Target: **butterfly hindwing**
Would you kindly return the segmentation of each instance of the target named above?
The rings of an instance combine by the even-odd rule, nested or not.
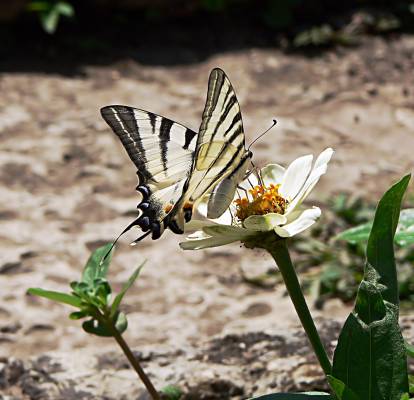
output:
[[[144,232],[149,230],[153,231],[154,238],[161,234],[164,227],[162,222],[165,217],[173,208],[175,203],[181,198],[184,185],[190,173],[195,151],[195,132],[167,118],[142,110],[126,106],[114,105],[101,108],[101,115],[120,139],[129,156],[136,166],[139,183],[137,190],[144,196],[138,207],[143,213],[128,227],[139,225]]]

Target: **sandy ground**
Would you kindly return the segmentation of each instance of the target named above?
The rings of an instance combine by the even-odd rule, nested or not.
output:
[[[68,308],[25,295],[27,288],[36,286],[65,291],[68,281],[77,279],[90,251],[115,237],[133,218],[137,201],[135,170],[118,140],[99,116],[99,107],[110,104],[127,104],[162,114],[197,130],[204,103],[209,70],[216,66],[223,68],[231,78],[241,104],[247,141],[251,141],[277,117],[278,125],[254,146],[255,161],[259,166],[269,162],[287,163],[297,156],[333,147],[336,151],[328,173],[318,185],[314,200],[320,204],[333,194],[344,191],[376,199],[397,178],[414,169],[414,94],[413,89],[414,37],[404,36],[392,41],[376,38],[366,39],[359,48],[328,51],[315,58],[284,54],[274,49],[255,49],[218,54],[199,64],[170,66],[144,66],[128,59],[106,66],[84,65],[83,75],[69,77],[42,73],[3,73],[0,78],[0,181],[0,238],[2,245],[0,260],[0,355],[5,363],[9,356],[26,361],[37,360],[47,352],[55,360],[66,359],[65,378],[54,370],[48,372],[58,380],[80,379],[93,398],[123,398],[117,391],[121,385],[127,398],[137,398],[141,385],[133,379],[132,371],[118,366],[110,374],[99,368],[91,372],[87,367],[103,354],[117,350],[111,341],[87,336],[76,323],[67,319]],[[134,232],[122,238],[116,252],[111,271],[111,280],[116,290],[142,260],[148,260],[141,277],[125,300],[130,326],[126,334],[127,341],[137,350],[152,351],[148,367],[159,384],[183,382],[189,385],[195,376],[211,381],[212,377],[236,381],[235,387],[215,398],[241,398],[269,390],[302,389],[308,387],[301,378],[317,367],[299,330],[293,309],[282,288],[267,290],[249,286],[240,276],[240,268],[250,271],[265,270],[273,266],[267,254],[245,249],[237,245],[197,252],[184,252],[177,247],[181,237],[168,233],[158,241],[146,240],[133,249],[127,245],[136,236]],[[261,343],[271,343],[275,335],[290,339],[300,336],[302,353],[266,352],[266,345],[260,351],[260,364],[255,373],[239,371],[245,353],[230,364],[209,357],[215,340],[223,340],[220,348],[227,349],[229,333],[230,342],[259,347]],[[321,312],[314,311],[320,325],[329,320],[343,321],[350,309],[334,300]],[[19,398],[81,398],[78,393],[60,392],[51,397],[41,394],[22,397],[21,387],[7,390]],[[276,372],[285,367],[290,383],[274,379]],[[249,332],[268,336],[243,337]],[[304,373],[299,366],[304,364],[309,368]],[[334,340],[335,334],[329,334],[326,341]]]

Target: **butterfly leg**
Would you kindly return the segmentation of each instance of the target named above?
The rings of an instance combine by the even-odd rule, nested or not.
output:
[[[244,192],[245,195],[248,199],[248,193],[247,189],[244,188],[238,185],[237,188],[238,189]],[[238,193],[240,199],[240,195],[238,191]]]

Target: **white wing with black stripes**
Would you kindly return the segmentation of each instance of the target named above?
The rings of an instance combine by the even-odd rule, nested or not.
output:
[[[135,225],[139,225],[144,232],[151,232],[154,239],[161,235],[164,227],[161,222],[172,209],[182,196],[183,187],[191,171],[195,150],[195,132],[167,118],[142,110],[126,106],[114,105],[101,108],[101,115],[120,139],[129,156],[137,168],[139,183],[137,189],[142,195],[142,200],[136,207],[142,211],[139,216],[126,230]]]
[[[226,192],[225,196],[213,196],[208,203],[208,214],[217,218],[227,209],[233,199],[237,184],[245,177],[252,155],[245,147],[245,137],[239,103],[234,90],[227,76],[221,69],[215,68],[210,75],[206,102],[196,146],[196,155],[185,195],[186,201],[191,204],[195,202],[206,194],[212,192],[214,188],[220,187],[220,182],[225,181]]]
[[[137,224],[146,234],[137,240],[152,232],[152,239],[158,239],[166,227],[177,233],[183,233],[185,222],[190,221],[194,204],[217,188],[209,203],[209,212],[215,215],[224,212],[232,200],[238,183],[245,176],[252,153],[245,148],[245,139],[240,109],[235,93],[229,80],[221,69],[212,69],[209,80],[207,98],[199,133],[193,131],[167,118],[145,111],[126,106],[108,106],[101,109],[102,116],[118,136],[138,170],[139,184],[136,189],[144,196],[138,207],[141,211],[140,216],[126,228],[123,233]],[[218,185],[224,180],[224,185]]]

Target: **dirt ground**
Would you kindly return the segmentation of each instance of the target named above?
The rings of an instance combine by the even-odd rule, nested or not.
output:
[[[343,191],[376,200],[394,180],[414,169],[414,36],[402,36],[392,39],[366,38],[358,48],[328,50],[314,57],[295,54],[287,55],[276,49],[250,49],[217,53],[201,63],[168,66],[142,64],[127,58],[105,65],[84,64],[82,73],[71,76],[38,72],[2,72],[0,79],[0,183],[0,241],[0,376],[3,380],[4,399],[145,399],[142,389],[112,341],[85,335],[76,321],[68,321],[68,308],[26,295],[28,286],[65,290],[69,281],[77,279],[90,251],[111,240],[135,217],[137,200],[135,169],[119,142],[99,115],[99,107],[111,104],[127,104],[162,114],[197,130],[204,104],[209,71],[217,65],[226,71],[236,90],[242,109],[248,143],[277,119],[279,124],[253,147],[255,163],[261,165],[270,162],[285,164],[298,156],[332,147],[336,150],[328,172],[318,185],[313,200],[323,208],[326,198]],[[186,389],[187,399],[240,399],[270,391],[314,389],[324,388],[321,375],[282,287],[275,291],[252,287],[241,279],[240,268],[250,273],[273,267],[268,255],[234,245],[204,251],[184,252],[177,245],[183,238],[167,232],[159,241],[146,240],[133,249],[127,245],[137,234],[133,232],[120,239],[111,268],[111,279],[116,290],[142,260],[148,260],[140,278],[125,300],[130,324],[125,338],[137,351],[157,385],[177,384]],[[350,308],[333,300],[321,311],[313,310],[327,344],[331,346]],[[407,329],[413,316],[405,315]]]

